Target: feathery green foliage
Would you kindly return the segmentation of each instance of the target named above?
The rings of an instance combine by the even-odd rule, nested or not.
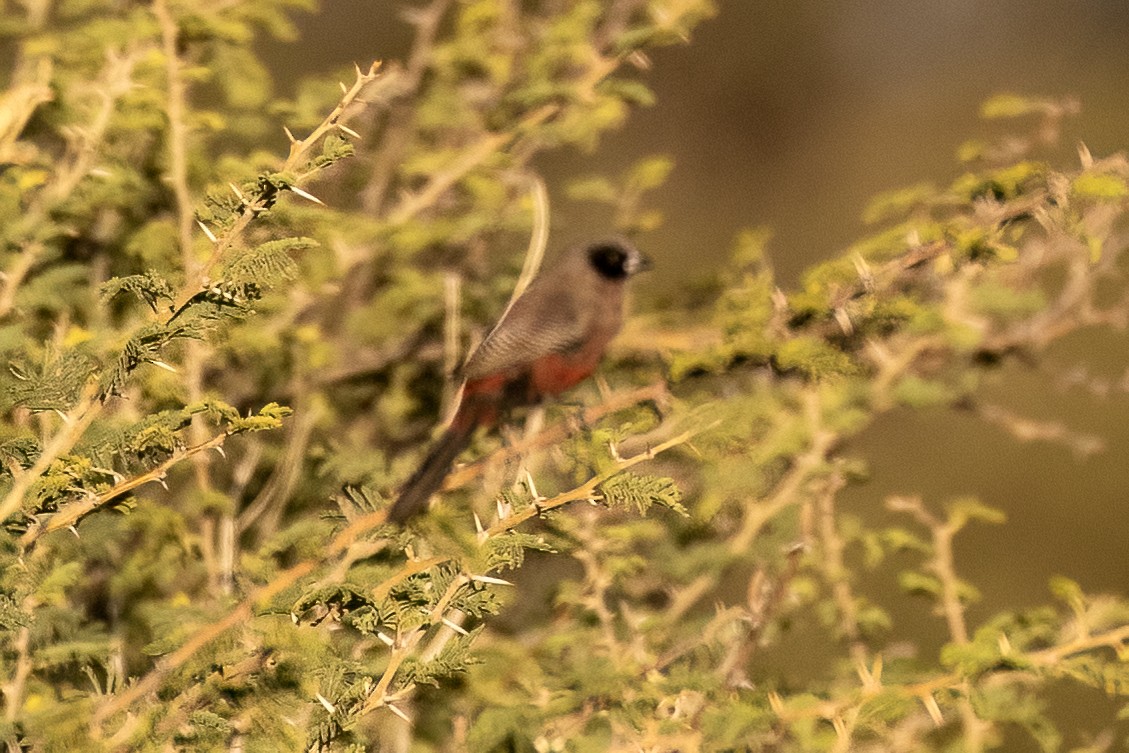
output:
[[[11,750],[779,750],[992,750],[1009,737],[1057,751],[1065,736],[1048,700],[1063,683],[1093,689],[1124,705],[1129,688],[1129,601],[1056,578],[1049,606],[968,616],[979,590],[964,578],[952,544],[968,526],[1008,525],[988,503],[960,498],[943,508],[912,495],[887,499],[888,521],[864,521],[840,493],[866,481],[866,465],[843,446],[892,409],[968,409],[1022,436],[1033,423],[981,404],[983,381],[1001,363],[1033,364],[1071,332],[1124,322],[1129,162],[1120,154],[1064,168],[982,142],[964,145],[967,172],[945,187],[917,186],[876,199],[866,217],[881,227],[783,292],[773,279],[765,231],[741,233],[713,299],[683,316],[684,330],[641,317],[643,332],[622,337],[605,370],[613,391],[551,412],[548,426],[517,445],[482,436],[430,515],[405,531],[383,524],[388,495],[406,478],[449,399],[445,375],[506,302],[527,240],[545,221],[533,157],[563,146],[588,147],[653,97],[631,68],[652,46],[681,42],[711,9],[705,0],[513,3],[435,0],[413,12],[416,52],[406,63],[349,72],[340,92],[323,80],[304,85],[293,102],[276,101],[252,46],[257,34],[290,35],[298,0],[130,4],[93,0],[9,11],[1,29],[15,49],[0,106],[0,357],[0,509],[5,541],[0,544],[0,733]],[[646,202],[672,165],[660,155],[619,176],[586,176],[570,193],[612,207],[618,230],[645,233],[663,219]],[[878,569],[934,608],[946,639],[936,654],[909,655],[893,608],[867,595],[861,579]],[[986,117],[1061,120],[1072,106],[1007,95],[985,106]],[[814,677],[790,666],[789,640],[799,625],[826,660]],[[1089,451],[1069,430],[1042,426],[1043,434]]]

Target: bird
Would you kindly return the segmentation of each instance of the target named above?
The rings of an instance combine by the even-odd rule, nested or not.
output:
[[[512,408],[537,404],[580,383],[595,371],[608,345],[621,328],[624,316],[624,292],[627,279],[651,267],[650,260],[623,236],[612,236],[568,247],[552,265],[540,272],[511,304],[460,369],[464,380],[460,401],[449,424],[400,491],[385,520],[400,526],[423,512],[478,428],[495,426]]]

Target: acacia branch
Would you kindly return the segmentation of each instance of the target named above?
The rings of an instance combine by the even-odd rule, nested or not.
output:
[[[455,156],[446,167],[432,175],[426,184],[417,192],[407,195],[389,212],[388,219],[392,224],[403,224],[431,205],[451,187],[494,154],[513,142],[526,132],[546,122],[561,111],[560,105],[552,104],[543,106],[529,113],[510,131],[487,134]]]
[[[179,30],[165,0],[155,0],[153,8],[160,29],[165,61],[168,95],[168,130],[166,136],[169,161],[169,177],[175,197],[177,231],[184,274],[189,278],[195,273],[198,264],[193,251],[193,229],[195,214],[188,182],[187,152],[189,135],[186,123],[187,91],[177,47]],[[201,549],[206,569],[213,584],[219,583],[227,591],[233,578],[230,569],[220,564],[234,562],[233,541],[225,535],[216,536],[215,515],[205,517],[201,533]],[[187,398],[190,403],[199,401],[203,394],[203,373],[207,347],[203,341],[192,339],[185,346],[182,367]],[[208,456],[203,452],[191,456],[198,488],[206,492],[212,489]],[[202,415],[193,415],[189,427],[190,442],[201,443],[208,432]],[[222,553],[217,555],[217,545]]]
[[[72,196],[82,180],[89,175],[100,152],[99,147],[104,140],[118,101],[133,85],[132,76],[137,54],[120,55],[108,53],[99,84],[94,90],[98,98],[98,106],[91,115],[88,123],[82,125],[72,124],[68,146],[68,159],[59,160],[60,166],[47,186],[30,204],[23,213],[16,236],[25,236],[25,241],[0,279],[0,319],[12,312],[18,289],[48,248],[43,242],[33,238],[40,232],[51,212]],[[49,99],[50,63],[40,65],[34,90],[38,92],[25,105],[32,108]],[[30,117],[30,109],[19,116]],[[14,139],[18,132],[5,135]]]
[[[195,264],[192,254],[194,210],[188,183],[187,156],[188,130],[186,124],[186,104],[187,90],[182,73],[177,49],[178,27],[168,8],[166,0],[154,0],[153,9],[160,28],[166,70],[168,93],[168,121],[167,144],[169,163],[169,179],[175,196],[178,237],[185,271],[190,274]]]
[[[558,422],[534,435],[500,448],[481,460],[454,469],[448,476],[442,487],[444,491],[463,487],[485,474],[490,467],[524,455],[533,450],[558,444],[573,433],[572,422],[566,419]],[[600,403],[585,409],[579,418],[580,425],[592,425],[607,415],[644,403],[653,403],[663,407],[669,403],[671,396],[665,382],[656,382],[650,385],[614,394]]]
[[[387,125],[380,137],[381,148],[376,154],[370,176],[362,196],[362,205],[367,213],[374,216],[379,216],[394,175],[411,141],[413,120],[419,98],[417,94],[427,68],[431,65],[434,42],[441,22],[452,0],[433,0],[427,8],[411,11],[411,20],[416,24],[416,33],[403,75],[396,103],[392,106],[387,118]]]
[[[173,314],[171,318],[175,318],[199,291],[206,288],[211,273],[232,247],[236,244],[252,221],[267,209],[277,190],[272,186],[262,188],[258,195],[246,197],[243,202],[243,208],[230,227],[215,240],[211,255],[189,279],[172,305]],[[329,133],[341,130],[360,94],[370,83],[376,80],[381,63],[377,61],[372,63],[367,72],[357,68],[355,81],[345,92],[334,108],[313,130],[305,139],[296,139],[286,131],[291,140],[288,155],[279,172],[293,172],[309,160],[312,149]],[[309,176],[312,172],[298,176],[299,181]]]
[[[597,498],[596,488],[613,477],[634,466],[647,461],[672,448],[685,444],[702,431],[713,428],[714,423],[702,429],[690,429],[631,457],[620,459],[609,469],[592,477],[586,482],[574,488],[521,509],[496,522],[485,531],[485,537],[491,537],[515,528],[523,522],[578,500],[593,500]]]
[[[813,385],[804,392],[804,408],[809,427],[811,439],[808,448],[798,456],[787,474],[767,499],[744,506],[744,517],[740,527],[729,541],[728,548],[733,555],[744,554],[753,543],[766,523],[786,508],[799,503],[804,485],[827,463],[827,456],[838,440],[838,435],[824,427],[820,413],[819,385]]]
[[[850,655],[856,666],[866,664],[868,659],[867,646],[863,640],[857,603],[850,579],[850,572],[844,559],[846,544],[840,532],[838,517],[836,513],[836,496],[847,484],[841,472],[836,472],[827,483],[816,501],[816,529],[822,555],[821,568],[838,611],[840,629],[849,646]]]
[[[870,701],[892,692],[904,698],[917,699],[934,698],[940,691],[955,691],[962,694],[967,692],[967,678],[954,671],[914,683],[902,684],[883,683],[880,677],[874,676],[845,698],[792,709],[785,708],[779,696],[769,699],[777,717],[786,722],[815,718],[831,719],[846,713],[849,709],[862,707]],[[1129,625],[1124,625],[1101,633],[1085,635],[1074,640],[1033,652],[1004,656],[1017,664],[1042,669],[1054,670],[1061,662],[1073,656],[1104,648],[1122,651],[1129,640]],[[1029,674],[1031,669],[1008,668],[991,671],[998,676]]]
[[[31,467],[15,476],[11,487],[0,503],[0,521],[5,520],[19,510],[23,504],[25,495],[31,487],[50,467],[55,460],[70,450],[101,411],[103,406],[96,381],[91,381],[86,386],[77,404],[65,415],[62,428],[48,441]]]
[[[129,492],[148,483],[161,481],[172,467],[185,460],[196,456],[206,451],[220,447],[231,434],[227,432],[223,432],[203,442],[175,452],[164,461],[149,471],[121,481],[106,491],[66,505],[45,520],[29,528],[19,539],[19,545],[25,551],[29,549],[44,535],[74,526],[85,516]]]
[[[126,710],[159,688],[166,677],[186,664],[200,651],[230,630],[244,623],[252,617],[256,606],[264,604],[320,567],[341,557],[363,536],[385,524],[388,510],[380,509],[358,517],[351,521],[329,541],[319,556],[302,561],[284,570],[267,583],[253,590],[235,607],[222,618],[199,629],[179,648],[165,657],[151,670],[126,689],[108,699],[96,709],[91,722],[91,731],[96,738],[101,736],[101,726],[113,716]],[[483,539],[499,535],[548,510],[559,508],[573,501],[593,498],[595,488],[615,475],[674,447],[688,442],[700,430],[688,430],[652,448],[631,457],[617,461],[613,467],[574,489],[519,511],[499,521],[483,534]],[[452,560],[452,556],[438,556],[423,560],[410,561],[376,588],[376,593],[385,593],[396,583],[411,575]]]

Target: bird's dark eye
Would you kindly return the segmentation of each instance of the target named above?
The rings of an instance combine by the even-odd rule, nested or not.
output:
[[[630,272],[627,268],[628,252],[622,245],[611,243],[599,243],[590,247],[588,252],[590,263],[602,276],[612,279],[626,278]]]

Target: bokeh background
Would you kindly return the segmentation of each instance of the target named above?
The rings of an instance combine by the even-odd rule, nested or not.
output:
[[[714,274],[724,265],[735,234],[744,227],[765,226],[774,232],[769,254],[782,286],[795,285],[805,267],[836,254],[867,231],[860,217],[869,199],[878,192],[922,182],[944,185],[962,172],[955,151],[964,140],[998,133],[1001,125],[982,122],[978,107],[989,96],[1003,92],[1077,98],[1082,112],[1067,123],[1060,147],[1041,155],[1065,165],[1076,159],[1076,143],[1083,140],[1096,156],[1129,148],[1129,4],[1124,0],[948,0],[936,3],[877,0],[837,3],[824,0],[720,0],[717,16],[699,27],[688,44],[659,50],[642,76],[658,95],[655,106],[636,112],[625,129],[612,135],[593,153],[562,151],[539,161],[549,186],[556,237],[575,237],[606,230],[605,218],[564,198],[567,180],[597,172],[616,173],[649,154],[668,153],[677,163],[667,185],[652,197],[667,219],[662,229],[639,241],[658,260],[658,271],[640,286],[641,305],[663,300],[687,280]],[[972,623],[991,609],[1026,607],[1048,602],[1047,579],[1056,573],[1076,579],[1089,591],[1129,592],[1129,370],[1129,340],[1119,333],[1082,333],[1047,355],[1040,369],[1004,367],[984,392],[984,401],[1102,439],[1103,449],[1087,456],[1056,442],[1018,440],[968,413],[896,411],[884,417],[847,451],[867,459],[871,479],[849,493],[861,516],[882,516],[882,500],[890,493],[921,492],[931,504],[970,494],[1006,511],[1009,523],[1002,527],[976,526],[957,538],[958,569],[983,591],[983,608],[971,607]],[[302,21],[302,40],[263,47],[285,93],[298,76],[327,75],[354,61],[403,58],[409,41],[401,2],[337,0]],[[898,615],[900,631],[943,639],[923,607]],[[1065,384],[1056,375],[1080,363],[1096,381],[1090,388]],[[1064,711],[1103,705],[1101,698],[1063,699]],[[870,584],[881,601],[893,582]]]

